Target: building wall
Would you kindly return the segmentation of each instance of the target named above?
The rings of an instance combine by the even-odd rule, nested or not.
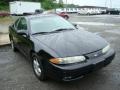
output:
[[[107,9],[98,7],[99,8],[93,8],[83,7],[85,8],[81,7],[83,8],[57,8],[56,11],[58,12],[62,12],[75,13],[82,11],[89,12],[106,12]]]

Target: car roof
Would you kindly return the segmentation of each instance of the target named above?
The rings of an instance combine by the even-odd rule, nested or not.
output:
[[[53,17],[57,16],[60,17],[58,15],[54,14],[37,14],[35,15],[34,15],[22,16],[27,19],[40,18],[49,17]]]

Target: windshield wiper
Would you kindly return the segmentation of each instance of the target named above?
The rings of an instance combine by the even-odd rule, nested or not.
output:
[[[59,28],[61,29],[57,29],[51,32],[53,32],[63,31],[70,30],[74,30],[74,28]]]
[[[33,33],[32,35],[41,34],[47,34],[51,32],[35,32],[37,33]]]
[[[74,30],[74,28],[62,28],[55,30],[51,32],[37,32],[32,34],[32,35],[41,34],[46,34],[53,33],[66,30]]]

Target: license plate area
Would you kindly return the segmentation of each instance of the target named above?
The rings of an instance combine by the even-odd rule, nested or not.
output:
[[[102,68],[103,66],[104,68],[104,61],[100,62],[95,64],[93,64],[94,68],[94,70],[97,70]]]

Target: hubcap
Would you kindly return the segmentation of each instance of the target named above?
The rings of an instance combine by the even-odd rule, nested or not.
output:
[[[64,17],[67,21],[68,17],[67,16]]]
[[[35,73],[39,76],[41,75],[41,70],[40,65],[36,57],[35,59],[34,57],[33,61],[33,65]]]
[[[12,40],[11,43],[11,48],[14,49],[14,45]]]

